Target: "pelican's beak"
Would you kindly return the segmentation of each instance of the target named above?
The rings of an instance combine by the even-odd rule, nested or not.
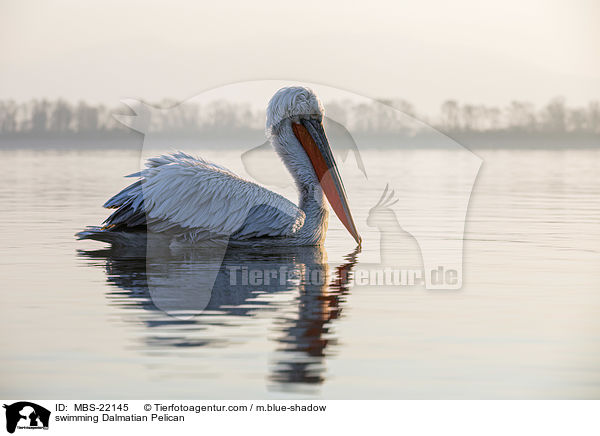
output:
[[[295,135],[308,155],[323,190],[330,204],[338,217],[359,245],[361,244],[361,239],[352,217],[343,183],[339,174],[337,166],[332,153],[321,121],[316,119],[301,119],[299,123],[292,123],[292,127]]]

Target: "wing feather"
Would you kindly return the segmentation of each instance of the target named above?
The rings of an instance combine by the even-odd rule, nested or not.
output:
[[[245,239],[268,236],[290,236],[300,228],[304,221],[304,213],[294,204],[280,195],[252,182],[242,179],[224,167],[179,152],[149,159],[144,170],[132,175],[140,178],[106,202],[105,207],[118,209],[105,221],[107,229],[125,230],[144,225],[152,231],[159,232],[173,231],[192,239],[214,235]]]

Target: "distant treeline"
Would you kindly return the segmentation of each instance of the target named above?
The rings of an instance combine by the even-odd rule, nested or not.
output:
[[[421,126],[403,113],[448,133],[460,132],[573,133],[600,134],[600,102],[594,100],[584,107],[572,107],[567,105],[564,98],[558,97],[538,109],[531,102],[513,101],[505,107],[499,107],[462,103],[450,99],[441,105],[439,113],[433,117],[419,114],[411,103],[400,99],[378,100],[382,104],[345,101],[334,101],[327,104],[327,116],[356,132],[369,133],[405,133],[417,131]],[[123,132],[128,129],[113,117],[113,113],[122,113],[124,111],[100,105],[92,105],[82,102],[76,104],[61,99],[57,100],[36,100],[20,103],[10,100],[0,102],[0,135],[35,135],[54,134],[59,135],[82,134],[96,135],[109,132]],[[153,112],[152,129],[164,132],[194,133],[227,130],[258,130],[264,127],[264,115],[245,104],[236,104],[226,101],[216,101],[202,106],[191,104],[177,105],[172,101],[165,100],[155,106],[172,109]],[[389,106],[396,108],[400,112],[389,110]]]

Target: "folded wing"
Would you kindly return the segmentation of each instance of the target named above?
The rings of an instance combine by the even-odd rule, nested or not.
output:
[[[147,160],[146,169],[128,177],[138,177],[138,180],[107,201],[104,207],[117,209],[105,222],[105,229],[109,231],[133,231],[145,229],[152,232],[171,232],[189,239],[197,240],[219,237],[246,239],[262,237],[292,236],[304,224],[304,213],[294,204],[280,195],[252,182],[242,179],[227,169],[212,163],[179,152]]]

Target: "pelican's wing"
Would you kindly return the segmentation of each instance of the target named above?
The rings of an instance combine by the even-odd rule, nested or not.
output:
[[[218,235],[244,239],[267,236],[290,236],[304,224],[304,213],[294,204],[280,195],[239,177],[224,167],[179,152],[171,155],[165,155],[147,160],[146,169],[130,176],[140,178],[106,202],[104,207],[117,209],[106,221],[106,228],[112,230],[130,230],[144,225],[154,232],[171,231],[197,239]]]

